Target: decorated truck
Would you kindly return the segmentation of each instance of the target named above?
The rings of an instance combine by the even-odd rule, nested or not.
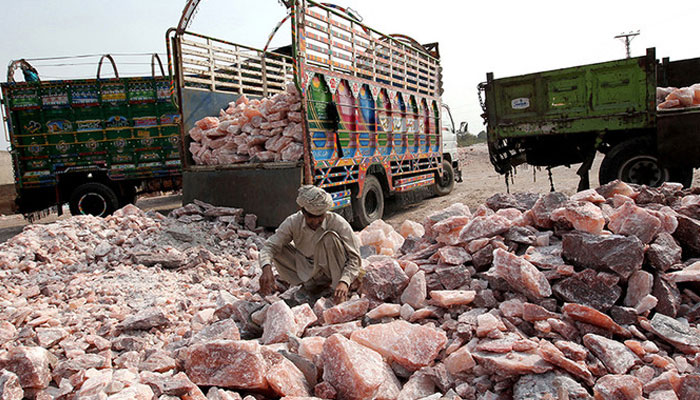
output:
[[[597,151],[605,154],[599,172],[599,182],[603,184],[619,178],[626,182],[656,186],[666,181],[680,182],[687,186],[691,184],[694,169],[700,166],[700,106],[666,110],[657,107],[657,88],[690,86],[700,81],[700,58],[675,61],[664,59],[660,62],[656,59],[655,49],[650,48],[645,56],[504,78],[495,79],[493,73],[488,73],[486,82],[480,85],[480,93],[485,92],[484,114],[491,162],[499,173],[508,174],[518,165],[526,163],[536,166],[551,167],[582,163],[577,173],[582,177],[579,189],[587,188],[589,171]]]
[[[37,72],[25,59],[10,63],[7,82],[1,84],[4,115],[14,170],[17,211],[31,219],[53,210],[60,215],[64,204],[69,204],[71,214],[107,215],[123,205],[135,202],[136,193],[180,188],[181,182],[181,168],[179,124],[180,116],[171,99],[171,81],[165,74],[159,57],[155,53],[152,58],[152,76],[120,78],[113,57],[104,55],[98,63],[96,79],[64,80],[40,80]],[[109,60],[114,70],[114,78],[100,78],[103,60]],[[16,82],[14,76],[19,67],[24,71],[25,82]],[[162,73],[156,77],[155,67],[157,61]]]
[[[457,159],[443,150],[443,112],[441,98],[441,72],[438,44],[422,45],[405,35],[384,35],[365,25],[353,10],[307,0],[284,1],[289,15],[274,29],[272,37],[284,21],[291,20],[291,45],[271,50],[253,48],[187,31],[186,27],[200,1],[188,1],[178,27],[169,30],[166,37],[182,119],[183,167],[183,204],[199,199],[216,205],[240,207],[257,215],[261,226],[275,226],[296,210],[294,199],[301,184],[314,184],[331,193],[337,211],[345,214],[356,227],[362,227],[383,216],[385,197],[429,186],[438,195],[448,194],[453,188]],[[300,161],[284,161],[273,151],[254,152],[265,140],[264,135],[282,131],[285,117],[265,115],[253,122],[254,127],[243,125],[242,132],[252,132],[248,142],[237,126],[232,128],[228,121],[224,130],[200,123],[204,118],[242,111],[241,102],[263,104],[271,95],[273,101],[283,95],[300,98],[299,116],[290,110],[285,118],[300,120]],[[247,161],[225,164],[215,161],[199,143],[192,145],[193,137],[202,138],[200,127],[208,129],[218,141],[213,147],[222,146],[220,136],[233,131],[238,145],[230,143],[243,156],[233,158]],[[454,136],[451,116],[445,134]],[[196,149],[200,152],[194,158],[191,149]],[[277,148],[266,144],[261,150]]]

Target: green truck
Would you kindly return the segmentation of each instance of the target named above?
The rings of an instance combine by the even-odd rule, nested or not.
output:
[[[579,191],[588,187],[588,174],[597,151],[605,154],[599,173],[600,185],[618,179],[627,182],[655,186],[667,181],[682,182],[686,187],[691,184],[694,168],[700,167],[700,108],[689,108],[677,110],[656,110],[656,87],[681,87],[700,82],[700,58],[670,62],[668,58],[657,61],[654,48],[650,48],[645,56],[505,78],[494,79],[493,73],[487,73],[487,81],[478,86],[487,130],[490,159],[497,172],[508,175],[518,165],[525,163],[543,168],[582,163],[577,173],[581,176]]]
[[[137,193],[179,188],[181,184],[181,168],[179,134],[180,115],[171,100],[171,81],[163,72],[162,64],[156,54],[152,59],[152,76],[120,78],[113,57],[105,55],[100,60],[96,79],[40,81],[35,69],[23,59],[10,64],[7,82],[1,84],[3,117],[11,148],[16,190],[16,210],[31,219],[53,210],[61,214],[63,204],[68,203],[72,214],[108,215],[116,209],[134,201]],[[116,78],[100,79],[100,70],[105,59],[111,62]],[[14,82],[14,74],[20,67],[24,73],[26,82]],[[161,65],[161,76],[155,76],[155,60]]]

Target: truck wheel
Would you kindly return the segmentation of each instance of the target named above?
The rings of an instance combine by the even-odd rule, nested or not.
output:
[[[119,206],[120,208],[125,206],[129,204],[135,204],[137,198],[136,189],[134,186],[128,186],[124,188],[124,193],[120,196],[119,197]]]
[[[101,183],[87,183],[77,187],[71,195],[69,204],[71,215],[90,215],[103,217],[111,214],[119,207],[119,201],[115,192],[107,186]]]
[[[362,229],[374,221],[382,218],[384,209],[384,198],[381,186],[377,178],[372,175],[367,175],[360,198],[352,196],[353,222],[353,226],[357,229]]]
[[[688,187],[692,181],[693,172],[692,168],[675,168],[671,169],[661,166],[657,155],[649,141],[645,139],[633,139],[621,143],[612,148],[606,155],[601,164],[599,172],[599,181],[601,185],[619,179],[625,182],[650,186],[658,186],[665,182],[679,182]]]
[[[455,182],[454,171],[450,161],[443,159],[442,166],[443,171],[441,176],[438,176],[436,171],[436,182],[434,186],[434,193],[438,196],[444,196],[449,194],[453,190]]]

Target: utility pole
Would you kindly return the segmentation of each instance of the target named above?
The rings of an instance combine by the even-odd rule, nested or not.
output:
[[[630,45],[631,41],[635,38],[634,37],[641,35],[639,30],[635,32],[623,33],[616,36],[614,38],[623,40],[625,44],[626,50],[626,58],[630,58],[631,56]]]

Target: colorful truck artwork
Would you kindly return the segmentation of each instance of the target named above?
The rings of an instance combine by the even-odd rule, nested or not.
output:
[[[179,188],[181,183],[181,169],[179,133],[180,116],[170,97],[171,80],[164,75],[129,78],[119,78],[113,58],[104,55],[99,65],[107,58],[115,69],[116,78],[104,79],[99,77],[92,79],[15,82],[13,76],[17,66],[28,62],[21,60],[11,63],[8,73],[8,82],[1,84],[3,109],[10,143],[15,177],[17,211],[32,219],[54,208],[60,215],[63,203],[69,203],[71,214],[106,215],[120,207],[135,200],[137,192]],[[161,61],[155,54],[151,62]]]
[[[302,162],[266,162],[224,165],[196,165],[188,151],[183,156],[183,203],[199,199],[213,204],[241,207],[258,216],[260,225],[275,226],[295,209],[294,197],[301,184],[314,184],[327,190],[336,201],[335,210],[345,213],[356,227],[362,227],[382,217],[385,197],[427,186],[443,196],[451,191],[458,166],[456,156],[443,150],[443,118],[441,97],[442,89],[438,44],[422,45],[405,35],[385,35],[361,23],[355,15],[340,7],[303,0],[286,2],[292,35],[291,46],[265,51],[185,31],[189,19],[199,2],[194,0],[187,3],[178,27],[168,31],[167,41],[180,108],[183,114],[182,141],[187,149],[190,139],[187,134],[197,120],[216,114],[241,96],[260,99],[284,91],[286,82],[294,82],[302,98],[304,141],[304,156]],[[260,202],[260,198],[274,198],[276,202]],[[453,127],[444,134],[455,134]]]

